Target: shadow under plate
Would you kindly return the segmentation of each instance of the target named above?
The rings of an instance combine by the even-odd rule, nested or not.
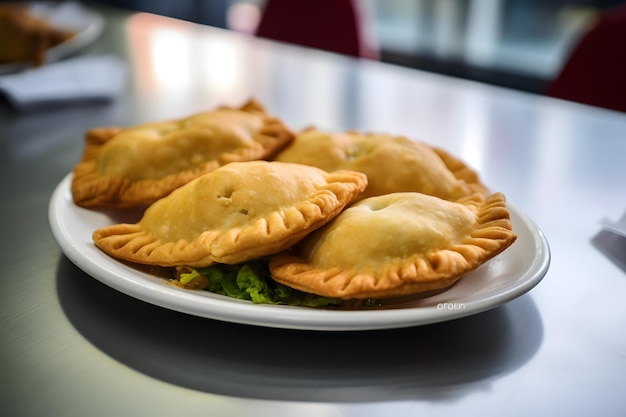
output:
[[[543,328],[539,312],[528,294],[495,309],[469,317],[430,325],[398,329],[350,332],[329,332],[277,329],[237,324],[202,318],[162,308],[130,297],[102,284],[79,269],[62,255],[57,272],[58,295],[63,309],[69,320],[84,337],[109,356],[138,371],[166,382],[193,389],[221,395],[271,400],[345,402],[418,399],[446,400],[459,397],[476,390],[487,389],[490,380],[519,368],[535,354],[543,340]]]

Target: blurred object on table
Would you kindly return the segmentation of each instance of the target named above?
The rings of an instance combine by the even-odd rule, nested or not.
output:
[[[620,219],[615,222],[605,217],[600,222],[602,229],[595,235],[591,241],[594,247],[601,252],[617,266],[626,273],[626,212],[625,210]]]
[[[0,91],[12,107],[18,111],[25,112],[48,109],[62,105],[75,104],[89,102],[108,102],[120,95],[125,84],[126,76],[126,66],[122,60],[110,54],[101,56],[88,56],[69,59],[36,68],[23,71],[19,73],[0,76]]]
[[[626,38],[626,6],[621,6],[605,11],[587,33],[581,38],[572,51],[561,71],[555,79],[548,87],[547,92],[549,96],[605,108],[626,112],[626,46],[624,42]]]
[[[105,24],[104,19],[100,14],[74,1],[44,2],[31,2],[0,4],[0,63],[0,74],[12,73],[54,62],[74,54],[96,40],[102,32]]]
[[[0,42],[2,46],[0,50],[0,64],[11,63],[28,63],[35,66],[40,66],[44,64],[47,50],[67,40],[75,34],[74,32],[53,26],[47,19],[37,16],[25,5],[16,3],[0,4]]]
[[[373,44],[373,38],[369,33],[369,27],[363,7],[363,3],[356,0],[310,0],[304,1],[282,0],[267,0],[261,14],[260,21],[256,32],[257,36],[343,54],[358,57],[377,59],[378,54]]]

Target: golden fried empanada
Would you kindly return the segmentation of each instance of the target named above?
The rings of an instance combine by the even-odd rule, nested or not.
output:
[[[225,107],[178,120],[150,123],[126,129],[118,128],[107,128],[93,129],[87,132],[85,149],[82,158],[73,171],[72,193],[75,203],[84,207],[130,207],[150,204],[191,180],[230,162],[263,159],[270,157],[293,140],[295,134],[278,119],[268,115],[259,103],[252,101],[237,109]]]
[[[332,219],[366,187],[367,179],[364,174],[351,171],[339,171],[328,173],[315,167],[277,162],[253,161],[227,164],[186,184],[150,206],[137,224],[118,224],[95,230],[93,240],[98,247],[114,257],[139,263],[166,266],[184,266],[201,267],[216,263],[239,263],[276,253],[291,246]]]
[[[497,193],[487,197],[477,194],[452,202],[419,193],[394,193],[362,200],[346,209],[331,222],[309,235],[291,250],[274,256],[270,262],[271,275],[276,281],[300,290],[326,296],[348,299],[381,298],[409,295],[448,287],[468,272],[473,270],[511,245],[515,240],[504,195]]]
[[[369,185],[360,198],[364,198],[396,192],[418,192],[439,197],[448,200],[452,200],[478,192],[487,193],[474,171],[460,161],[443,151],[437,150],[422,142],[410,140],[404,137],[381,134],[365,134],[356,132],[328,133],[313,128],[301,132],[290,145],[278,154],[275,159],[279,161],[305,164],[318,167],[328,171],[343,169],[359,171],[367,174]],[[454,167],[447,167],[448,161]]]
[[[0,45],[0,65],[14,63],[30,64],[34,66],[40,66],[45,63],[47,50],[66,41],[75,35],[74,31],[56,28],[44,18],[36,15],[26,4],[14,3],[0,4]]]

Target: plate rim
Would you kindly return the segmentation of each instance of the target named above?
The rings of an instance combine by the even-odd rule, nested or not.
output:
[[[420,326],[471,316],[503,305],[525,294],[535,287],[547,273],[551,260],[550,246],[544,234],[527,215],[511,202],[506,202],[512,215],[525,225],[533,238],[537,253],[522,275],[518,283],[510,288],[483,298],[464,303],[464,309],[439,309],[435,306],[424,306],[377,310],[335,310],[277,305],[254,304],[247,301],[237,300],[205,291],[200,293],[165,284],[162,278],[148,276],[144,273],[122,263],[115,263],[115,270],[108,269],[90,257],[86,251],[79,248],[80,244],[72,239],[65,224],[61,223],[63,206],[71,202],[71,171],[58,183],[51,196],[48,210],[49,224],[54,238],[67,258],[91,277],[112,288],[129,296],[167,309],[205,318],[241,324],[288,329],[326,331],[347,331],[387,329]],[[120,270],[131,272],[133,276],[125,276]],[[114,260],[102,252],[102,259]],[[80,210],[87,210],[76,206]]]

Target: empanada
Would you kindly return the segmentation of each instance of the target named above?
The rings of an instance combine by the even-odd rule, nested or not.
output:
[[[9,3],[0,5],[0,45],[0,65],[16,63],[28,64],[39,67],[45,63],[48,49],[63,43],[75,35],[76,32],[55,27],[43,17],[37,15],[25,4]]]
[[[118,224],[95,230],[93,237],[95,244],[110,255],[124,260],[151,265],[204,267],[216,263],[239,263],[276,253],[291,246],[332,219],[366,187],[367,179],[364,174],[351,171],[339,171],[328,173],[315,167],[277,162],[252,161],[227,164],[184,185],[148,207],[138,224]]]
[[[291,250],[274,256],[270,262],[270,272],[276,281],[300,290],[325,296],[348,299],[381,298],[409,295],[448,287],[468,272],[473,270],[511,245],[515,240],[504,195],[497,193],[487,197],[477,194],[452,202],[419,193],[394,193],[362,200],[346,209],[331,222],[309,235]]]
[[[252,100],[239,109],[224,107],[178,120],[150,123],[126,129],[118,128],[107,128],[93,129],[87,132],[85,148],[82,159],[76,166],[73,172],[72,191],[75,204],[85,207],[108,207],[117,208],[148,205],[189,181],[228,163],[269,158],[293,140],[294,133],[278,119],[268,115],[260,104]]]
[[[355,132],[335,133],[324,132],[312,128],[299,133],[293,142],[276,156],[275,160],[286,162],[299,163],[318,167],[328,171],[342,169],[359,171],[367,174],[369,185],[360,198],[364,198],[396,192],[418,192],[439,197],[448,200],[454,200],[478,191],[487,194],[486,189],[480,182],[476,173],[459,160],[440,150],[436,150],[425,143],[411,140],[404,137],[382,134],[368,134]],[[448,162],[455,166],[448,167]]]

